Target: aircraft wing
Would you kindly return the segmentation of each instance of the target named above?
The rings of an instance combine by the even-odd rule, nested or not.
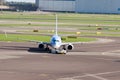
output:
[[[80,44],[84,42],[67,42],[65,43],[60,44],[63,45],[69,45]]]
[[[17,40],[20,40],[30,42],[35,42],[41,44],[45,44],[49,45],[51,43],[40,41],[36,40],[32,40],[20,38],[17,38]],[[10,38],[12,38],[11,36]],[[14,36],[14,38],[15,38],[15,37]]]

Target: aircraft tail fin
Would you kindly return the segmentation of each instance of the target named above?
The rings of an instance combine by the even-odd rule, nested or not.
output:
[[[55,34],[58,35],[58,17],[56,13],[56,25]]]
[[[5,36],[7,39],[8,36],[6,31],[4,31]]]

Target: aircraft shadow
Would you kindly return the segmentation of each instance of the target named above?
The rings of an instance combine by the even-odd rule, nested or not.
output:
[[[29,47],[28,52],[37,53],[44,53],[51,54],[55,54],[53,53],[49,53],[49,51],[45,51],[45,50],[37,48],[30,48]]]
[[[4,47],[0,47],[0,49],[7,50],[26,50],[30,47],[26,47],[14,46],[2,46]]]
[[[49,51],[46,51],[42,49],[36,48],[38,47],[31,47],[17,46],[4,46],[0,47],[0,49],[5,50],[13,50],[26,51],[33,53],[42,53],[55,54],[53,53],[49,53]],[[72,50],[67,52],[87,52],[82,50],[81,51],[77,50],[76,50]]]
[[[33,53],[50,53],[44,50],[42,50],[38,48],[33,47],[29,47],[17,46],[3,46],[1,47],[0,48],[2,50],[12,50],[17,51],[15,50],[23,51],[27,51]]]

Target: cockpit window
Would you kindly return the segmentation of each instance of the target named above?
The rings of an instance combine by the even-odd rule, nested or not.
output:
[[[55,42],[59,42],[59,40],[52,40]]]
[[[59,42],[59,40],[56,40],[56,42]]]
[[[51,41],[53,42],[51,43],[60,43],[61,41],[59,37],[53,37]]]

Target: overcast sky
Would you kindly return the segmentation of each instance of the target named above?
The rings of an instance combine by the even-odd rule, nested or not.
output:
[[[30,2],[35,3],[35,0],[5,0],[7,1],[11,1],[22,2]]]

